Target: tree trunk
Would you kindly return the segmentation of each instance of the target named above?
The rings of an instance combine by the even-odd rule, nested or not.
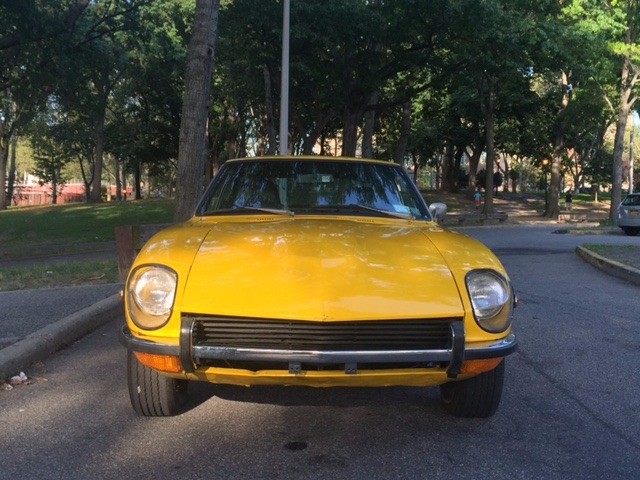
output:
[[[624,57],[621,79],[620,98],[614,145],[613,160],[612,183],[611,200],[609,217],[610,221],[616,222],[618,206],[622,199],[622,171],[625,133],[629,114],[637,97],[632,97],[632,90],[634,86],[638,81],[639,77],[638,73],[632,73],[629,57]]]
[[[123,158],[122,163],[121,170],[122,186],[123,196],[123,200],[127,201],[127,188],[126,167],[126,158]]]
[[[479,164],[486,142],[486,136],[481,135],[479,125],[475,124],[475,140],[474,142],[475,148],[469,157],[469,180],[467,189],[470,197],[472,196],[476,189],[475,183]]]
[[[558,219],[559,211],[560,189],[561,178],[560,171],[562,159],[562,152],[564,145],[564,137],[562,127],[558,126],[554,143],[554,150],[553,159],[551,163],[551,177],[548,189],[549,188],[545,213],[545,217],[554,219]]]
[[[342,152],[342,156],[351,157],[355,157],[356,153],[359,121],[361,115],[359,111],[347,110],[344,119]]]
[[[275,125],[275,118],[273,106],[273,101],[271,79],[270,72],[266,63],[263,67],[263,71],[265,94],[265,105],[266,115],[265,121],[267,133],[267,144],[266,155],[275,155],[277,151],[277,135]]]
[[[238,140],[237,133],[241,127],[238,127],[238,125],[243,125],[239,118],[237,110],[232,112],[230,108],[227,117],[227,124],[229,128],[230,134],[229,138],[227,138],[227,150],[229,159],[239,158],[239,145]],[[206,145],[206,136],[205,138],[205,147]],[[206,152],[206,146],[205,149]]]
[[[90,203],[101,203],[101,186],[104,152],[104,142],[105,138],[104,131],[106,111],[106,97],[102,97],[95,128],[95,162],[94,160],[91,188],[89,199]]]
[[[326,147],[327,140],[326,139],[326,135],[324,131],[323,132],[320,136],[319,140],[320,144],[320,155],[325,155],[327,154]]]
[[[78,156],[77,158],[82,177],[85,190],[85,198],[86,202],[90,202],[90,192],[92,180],[90,177],[88,178],[86,170],[84,164],[82,156]]]
[[[307,128],[300,117],[296,115],[293,118],[293,122],[295,129],[295,136],[302,138],[302,155],[313,155],[313,150],[317,143],[318,143],[327,124],[331,118],[330,114],[324,113],[320,113],[314,121],[313,120],[311,130],[307,130]]]
[[[404,163],[404,158],[408,144],[411,127],[411,121],[412,105],[409,100],[402,105],[402,118],[398,143],[394,155],[394,162],[403,165]]]
[[[16,164],[17,146],[18,140],[17,135],[13,135],[10,142],[9,141],[11,151],[10,149],[8,172],[7,204],[10,206],[12,202],[15,185],[16,168]]]
[[[134,176],[135,200],[142,200],[142,194],[141,187],[142,189],[141,168],[140,162],[141,161],[137,160],[134,165]]]
[[[309,134],[303,138],[302,145],[302,154],[305,155],[313,155],[313,149],[317,141],[318,136],[317,135]]]
[[[0,136],[0,210],[6,210],[8,205],[7,200],[7,193],[5,188],[7,176],[8,143],[4,136]]]
[[[494,143],[495,135],[495,114],[496,92],[496,80],[490,76],[487,80],[488,89],[485,100],[483,102],[483,111],[485,118],[486,152],[485,187],[485,200],[483,212],[487,214],[493,213],[494,209],[493,202],[493,174],[495,159],[495,147]]]
[[[619,115],[616,126],[613,157],[612,176],[612,181],[611,200],[609,218],[612,222],[616,222],[618,206],[622,200],[622,160],[624,149],[624,139],[630,107],[622,96],[619,107]]]
[[[58,170],[54,165],[52,168],[51,174],[52,173],[51,177],[52,191],[52,204],[55,205],[57,204],[58,196],[58,177],[59,175]]]
[[[373,91],[368,98],[368,108],[364,116],[364,120],[362,144],[362,158],[373,158],[373,137],[375,129],[375,119],[376,117],[375,106],[378,102],[379,95],[377,91]]]
[[[7,192],[5,188],[7,177],[7,165],[8,161],[9,145],[11,137],[11,130],[9,116],[5,112],[5,115],[0,117],[0,210],[6,210],[10,201],[7,197]]]
[[[515,188],[515,182],[510,180],[510,161],[508,156],[505,152],[505,154],[501,155],[502,161],[504,162],[504,166],[503,175],[504,175],[503,182],[503,192],[510,192],[515,193],[516,189]]]
[[[453,187],[453,192],[459,192],[460,188],[460,180],[461,172],[462,158],[465,152],[465,145],[458,145],[455,149],[454,157],[453,170],[451,173],[452,177]]]
[[[558,218],[559,212],[559,205],[561,185],[561,166],[564,147],[564,126],[561,117],[556,128],[554,143],[554,152],[551,167],[551,178],[545,214],[546,218]],[[561,107],[559,113],[559,117],[569,104],[568,81],[568,74],[563,70],[561,74],[562,90],[562,96]]]
[[[120,163],[118,157],[114,155],[114,172],[116,188],[116,199],[118,202],[122,200],[122,186],[120,172]]]
[[[188,46],[186,71],[180,131],[176,191],[176,207],[174,218],[176,222],[184,221],[192,216],[203,186],[206,145],[206,132],[212,77],[220,0],[197,0],[191,38]]]
[[[441,184],[440,188],[447,192],[452,192],[454,189],[453,181],[452,180],[453,176],[454,150],[453,146],[449,140],[445,144],[444,154],[442,155],[441,170]]]
[[[486,139],[486,150],[485,189],[485,200],[483,212],[486,214],[493,213],[493,175],[495,155],[494,143],[495,131],[495,118],[492,104],[485,117]],[[490,101],[489,103],[494,103]]]

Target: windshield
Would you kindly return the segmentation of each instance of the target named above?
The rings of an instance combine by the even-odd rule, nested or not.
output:
[[[197,211],[197,215],[243,214],[260,212],[323,215],[356,215],[401,217],[431,220],[430,214],[416,187],[403,169],[395,164],[381,164],[345,161],[317,161],[284,159],[280,160],[250,160],[225,164],[208,189]]]
[[[628,195],[622,203],[622,205],[629,206],[640,206],[640,195]]]

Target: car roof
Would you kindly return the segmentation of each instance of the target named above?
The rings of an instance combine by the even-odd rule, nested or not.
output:
[[[371,164],[396,165],[400,166],[394,162],[375,159],[348,157],[336,156],[301,155],[301,156],[294,155],[278,156],[261,156],[240,158],[228,160],[226,163],[232,163],[250,161],[289,161],[316,162],[320,161],[341,162],[354,162]]]

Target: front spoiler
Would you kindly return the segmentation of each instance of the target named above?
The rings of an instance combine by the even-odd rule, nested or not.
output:
[[[191,329],[184,326],[181,333],[180,345],[162,344],[134,337],[126,325],[122,327],[120,339],[124,346],[130,350],[144,353],[175,356],[179,357],[185,373],[196,373],[196,364],[206,360],[226,360],[277,361],[288,363],[289,374],[297,374],[301,372],[301,364],[344,364],[345,374],[356,374],[359,367],[365,367],[369,363],[401,363],[414,362],[447,364],[446,373],[449,378],[456,378],[460,371],[464,361],[505,357],[517,349],[517,341],[513,332],[498,341],[466,345],[463,323],[459,322],[452,322],[452,345],[451,349],[431,350],[354,351],[308,351],[273,349],[241,348],[206,346],[192,346],[191,341]]]

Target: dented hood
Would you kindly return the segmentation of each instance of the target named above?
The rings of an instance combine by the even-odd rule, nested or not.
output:
[[[195,254],[181,298],[180,310],[185,313],[323,321],[404,318],[428,318],[459,317],[464,314],[458,288],[445,261],[426,233],[426,228],[408,222],[334,219],[296,218],[258,222],[223,221],[213,224]]]

